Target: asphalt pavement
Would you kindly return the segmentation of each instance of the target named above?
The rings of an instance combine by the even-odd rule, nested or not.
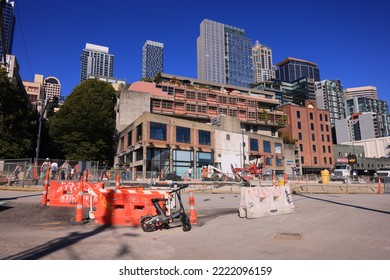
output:
[[[240,202],[240,194],[227,192],[223,193],[195,192],[194,197],[198,223],[188,232],[183,232],[179,224],[173,224],[171,228],[148,233],[137,227],[99,225],[88,219],[85,211],[83,223],[74,223],[75,208],[41,206],[42,192],[23,191],[25,192],[0,190],[0,260],[27,259],[60,260],[221,260],[390,260],[390,195],[364,194],[300,194],[292,195],[295,208],[293,214],[277,215],[253,219],[241,218],[237,215]],[[184,194],[183,198],[188,213],[188,194]]]

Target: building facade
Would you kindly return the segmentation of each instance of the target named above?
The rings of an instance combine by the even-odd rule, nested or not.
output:
[[[33,82],[25,81],[23,81],[23,84],[25,88],[31,103],[34,105],[37,105],[38,100],[43,98],[43,82],[44,80],[43,75],[37,74],[35,74]]]
[[[197,39],[197,65],[198,79],[206,81],[239,86],[248,87],[253,81],[252,48],[252,44],[251,39],[246,37],[244,29],[235,27],[205,19],[200,23],[200,35]]]
[[[276,76],[275,71],[277,67],[273,65],[272,54],[272,50],[269,46],[261,45],[257,40],[252,48],[253,72],[254,70],[254,83],[257,84],[263,82],[267,80],[275,79]]]
[[[58,99],[59,100],[61,96],[61,84],[58,78],[51,76],[44,79],[44,83],[43,85],[44,89],[45,97],[50,100],[53,100],[53,97],[57,97]]]
[[[4,54],[12,54],[13,39],[14,35],[15,24],[14,5],[14,1],[5,0],[5,6],[3,11],[4,19],[4,32],[5,44],[6,48],[4,52],[3,47],[2,36],[0,36],[0,57],[4,58],[3,57]]]
[[[374,86],[363,86],[365,87],[361,87],[347,88],[344,90],[346,95],[346,99],[352,98],[355,97],[364,97],[373,99],[377,99],[378,97],[377,92],[377,88]]]
[[[329,111],[330,115],[330,120],[332,127],[335,125],[335,120],[342,119],[346,118],[345,107],[345,101],[343,89],[342,85],[340,80],[323,80],[315,83],[316,93],[316,104],[319,109],[325,109]]]
[[[315,101],[308,100],[301,106],[290,104],[284,105],[280,107],[288,116],[288,125],[284,128],[280,129],[281,133],[293,142],[299,147],[299,151],[301,155],[301,166],[303,174],[320,173],[321,170],[325,169],[329,169],[334,165],[332,135],[330,121],[330,116],[328,111],[323,109],[318,109]]]
[[[277,68],[276,73],[276,78],[284,82],[293,82],[299,79],[304,77],[313,81],[320,81],[320,71],[317,63],[295,58],[289,57],[276,64]]]
[[[163,61],[164,45],[165,44],[148,40],[147,40],[144,45],[142,51],[142,78],[154,78],[158,73],[162,73],[163,71]]]
[[[303,77],[293,82],[281,82],[282,90],[282,96],[283,104],[287,104],[291,103],[299,105],[303,105],[306,100],[316,100],[315,86],[315,82],[313,80]]]
[[[91,44],[87,43],[81,54],[81,65],[80,82],[87,80],[89,75],[103,76],[108,77],[113,77],[114,73],[114,55],[109,54],[109,48],[107,47]]]

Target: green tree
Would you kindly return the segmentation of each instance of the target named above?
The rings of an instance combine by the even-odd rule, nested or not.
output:
[[[83,82],[76,87],[68,97],[60,109],[49,121],[49,134],[54,143],[58,146],[67,159],[92,160],[104,160],[109,162],[113,162],[115,141],[116,137],[115,120],[115,112],[116,96],[114,88],[108,83],[101,81],[91,79]]]
[[[162,76],[161,72],[158,72],[154,78],[154,83],[159,84],[162,82]]]
[[[33,109],[29,100],[26,94],[17,89],[15,85],[11,83],[6,71],[3,67],[0,67],[0,158],[20,158],[33,157],[36,138],[38,115],[37,111]]]

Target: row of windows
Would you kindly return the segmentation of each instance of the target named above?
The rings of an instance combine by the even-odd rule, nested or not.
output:
[[[259,150],[259,141],[258,139],[250,138],[250,151],[253,151],[258,152]],[[264,153],[272,153],[271,144],[271,142],[266,140],[263,140],[263,149],[262,149]],[[281,154],[282,152],[282,144],[280,143],[274,143],[274,153],[277,154]]]
[[[150,122],[150,139],[166,141],[167,139],[167,125],[162,123]],[[181,143],[191,143],[191,133],[190,128],[186,127],[176,126],[176,142]],[[211,132],[204,130],[198,130],[198,145],[204,145],[211,146]],[[136,127],[136,141],[142,140],[142,123]],[[132,143],[132,131],[130,131],[127,136],[128,143],[129,147]],[[121,141],[121,147],[123,150],[123,141]]]
[[[298,140],[303,140],[302,132],[298,132]],[[314,141],[316,140],[315,134],[311,134],[311,138],[313,142]],[[321,141],[324,142],[325,142],[325,135],[323,134],[321,134]],[[326,135],[326,141],[329,142],[330,142],[330,135]]]
[[[323,162],[320,164],[329,165],[327,164],[331,165],[333,164],[332,162],[332,158],[330,157],[326,158],[328,157],[323,157]],[[318,158],[319,157],[315,156],[314,155],[313,160],[314,165],[318,165],[319,163]],[[305,164],[305,157],[303,156],[301,156],[301,163],[302,165]]]
[[[313,132],[315,130],[315,126],[314,123],[310,123],[310,128]],[[297,127],[298,129],[302,129],[302,124],[299,120],[297,123]],[[327,123],[325,126],[325,129],[328,133],[329,131],[329,126]],[[323,131],[324,131],[324,125],[322,124],[320,124],[320,130]]]
[[[322,152],[324,153],[329,152],[327,153],[331,153],[331,146],[327,146],[327,150],[325,145],[322,145]],[[312,145],[312,150],[313,152],[317,152],[317,147],[316,145]],[[303,148],[303,144],[299,144],[299,148],[302,153],[304,149]]]
[[[314,116],[313,112],[310,112],[309,115],[310,120],[314,120]],[[296,111],[296,114],[297,118],[301,118],[301,111]],[[328,115],[326,114],[324,114],[324,118],[327,123],[328,120]],[[323,114],[319,114],[320,121],[323,121]]]

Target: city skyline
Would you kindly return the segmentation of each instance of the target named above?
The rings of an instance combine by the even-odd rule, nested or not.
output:
[[[270,3],[257,4],[245,2],[236,7],[203,1],[182,5],[182,1],[172,1],[155,9],[150,9],[156,2],[149,4],[113,1],[104,9],[94,1],[81,1],[76,9],[67,3],[60,2],[56,4],[56,11],[63,11],[54,15],[49,1],[42,0],[33,2],[15,0],[16,21],[13,51],[19,61],[22,79],[28,81],[33,81],[35,74],[58,77],[62,86],[62,95],[67,96],[79,84],[80,66],[80,53],[86,43],[107,46],[115,57],[114,77],[126,79],[127,83],[132,83],[141,79],[142,59],[142,46],[147,39],[164,43],[164,73],[193,78],[197,77],[196,40],[199,36],[199,27],[204,18],[245,29],[248,38],[252,39],[252,46],[257,40],[273,49],[273,63],[277,64],[289,56],[317,63],[321,73],[321,80],[330,79],[339,79],[344,88],[367,86],[376,86],[378,90],[378,99],[390,101],[390,82],[386,74],[386,66],[390,61],[390,55],[387,51],[390,39],[385,35],[390,28],[386,13],[389,3],[373,1],[369,7],[364,1],[353,2],[353,7],[347,3],[329,1],[325,4],[302,1],[292,3],[284,1],[277,5]],[[39,33],[52,35],[38,37]],[[285,24],[288,19],[292,24]],[[171,9],[177,9],[173,14]]]

